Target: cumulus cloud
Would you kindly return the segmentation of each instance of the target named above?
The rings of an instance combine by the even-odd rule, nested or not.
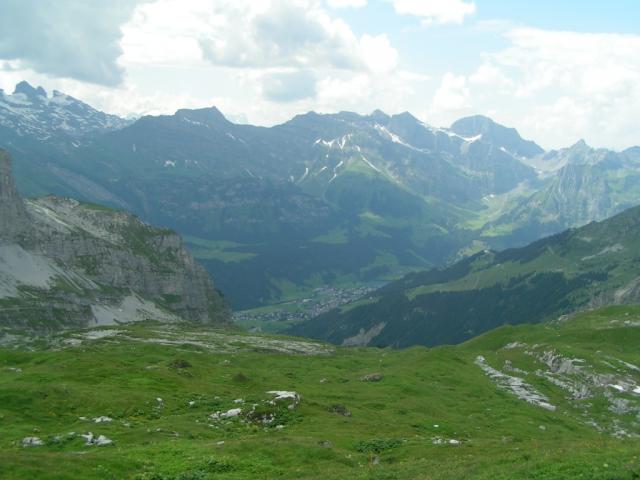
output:
[[[327,0],[330,7],[335,9],[344,8],[359,8],[363,7],[367,5],[367,0]]]
[[[398,61],[398,52],[391,44],[386,34],[382,34],[375,36],[371,36],[366,34],[362,36],[360,44],[361,56],[365,64],[369,70],[375,73],[389,72],[396,68]]]
[[[0,18],[0,59],[19,61],[22,67],[53,76],[72,78],[93,83],[112,86],[122,83],[124,72],[117,60],[123,52],[119,43],[122,36],[121,27],[131,16],[136,6],[144,0],[96,0],[89,2],[73,0],[3,0]]]
[[[529,28],[516,28],[508,31],[505,36],[510,43],[508,48],[487,56],[482,66],[470,77],[470,81],[489,80],[511,98],[510,112],[519,110],[524,113],[518,120],[533,137],[546,139],[550,145],[559,146],[567,143],[567,137],[574,139],[585,137],[599,145],[622,148],[640,143],[640,130],[637,126],[637,119],[640,114],[640,58],[637,54],[640,49],[640,35],[551,31]]]
[[[461,0],[392,0],[394,5],[395,11],[400,14],[414,15],[421,18],[424,24],[445,24],[449,23],[462,24],[466,16],[474,14],[476,10],[475,3]]]
[[[433,101],[433,109],[441,113],[458,113],[467,110],[471,106],[470,99],[470,91],[467,82],[467,78],[462,75],[457,76],[449,72],[442,76],[441,83],[434,96]]]
[[[364,67],[360,54],[360,42],[347,24],[339,18],[333,18],[322,8],[320,3],[310,0],[274,0],[263,2],[255,2],[244,0],[238,0],[231,3],[213,5],[213,14],[209,31],[201,37],[200,42],[205,58],[214,64],[240,68],[291,67],[329,67],[355,70]]]

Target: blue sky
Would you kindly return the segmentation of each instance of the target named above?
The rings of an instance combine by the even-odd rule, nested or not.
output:
[[[482,113],[518,130],[548,148],[567,146],[584,137],[591,145],[622,149],[640,143],[640,31],[640,3],[636,0],[587,1],[457,0],[95,0],[85,3],[72,0],[3,0],[3,14],[0,18],[0,87],[10,92],[16,82],[25,79],[48,90],[59,89],[107,111],[123,115],[173,113],[176,109],[217,105],[231,120],[271,126],[308,110],[327,112],[350,110],[366,114],[379,107],[390,114],[408,110],[427,123],[442,127],[463,116]]]

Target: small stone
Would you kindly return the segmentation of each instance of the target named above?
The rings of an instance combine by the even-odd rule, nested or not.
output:
[[[363,376],[360,380],[364,382],[378,382],[382,380],[383,376],[379,373],[374,373]]]
[[[43,446],[45,442],[38,437],[27,437],[22,440],[22,446],[24,447]]]
[[[103,435],[99,435],[97,439],[95,439],[94,444],[98,446],[105,446],[113,444],[113,441]]]
[[[106,416],[101,416],[93,419],[94,423],[99,423],[97,424],[106,423],[110,423],[114,420],[110,417]]]
[[[345,406],[341,404],[336,404],[331,406],[329,410],[342,416],[347,417],[351,417],[351,413],[349,409]]]

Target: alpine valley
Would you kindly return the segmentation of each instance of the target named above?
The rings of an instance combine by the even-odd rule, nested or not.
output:
[[[131,121],[105,114],[59,91],[50,96],[22,81],[11,95],[0,91],[0,145],[13,155],[16,183],[21,193],[30,197],[53,194],[129,211],[147,222],[173,229],[184,236],[188,248],[212,275],[236,311],[314,297],[314,291],[339,291],[378,287],[409,272],[443,266],[477,252],[521,246],[542,237],[608,217],[636,204],[640,194],[640,147],[618,152],[591,148],[582,141],[565,149],[549,151],[483,116],[464,118],[443,129],[429,126],[407,113],[390,116],[378,111],[366,116],[351,113],[299,115],[284,124],[269,128],[233,124],[218,109],[180,110],[170,116],[147,116]]]

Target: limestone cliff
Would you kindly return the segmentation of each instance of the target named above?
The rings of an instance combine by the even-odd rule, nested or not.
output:
[[[184,248],[181,238],[172,231],[155,228],[142,222],[131,214],[64,198],[48,197],[24,201],[17,193],[12,181],[9,155],[0,149],[0,329],[23,328],[34,330],[53,330],[66,327],[116,323],[148,319],[171,321],[187,320],[202,323],[224,324],[229,321],[229,308],[205,271]]]
[[[25,207],[14,186],[11,171],[11,163],[9,155],[6,151],[0,149],[0,242],[7,242],[16,240],[25,234],[29,228],[30,222]]]

